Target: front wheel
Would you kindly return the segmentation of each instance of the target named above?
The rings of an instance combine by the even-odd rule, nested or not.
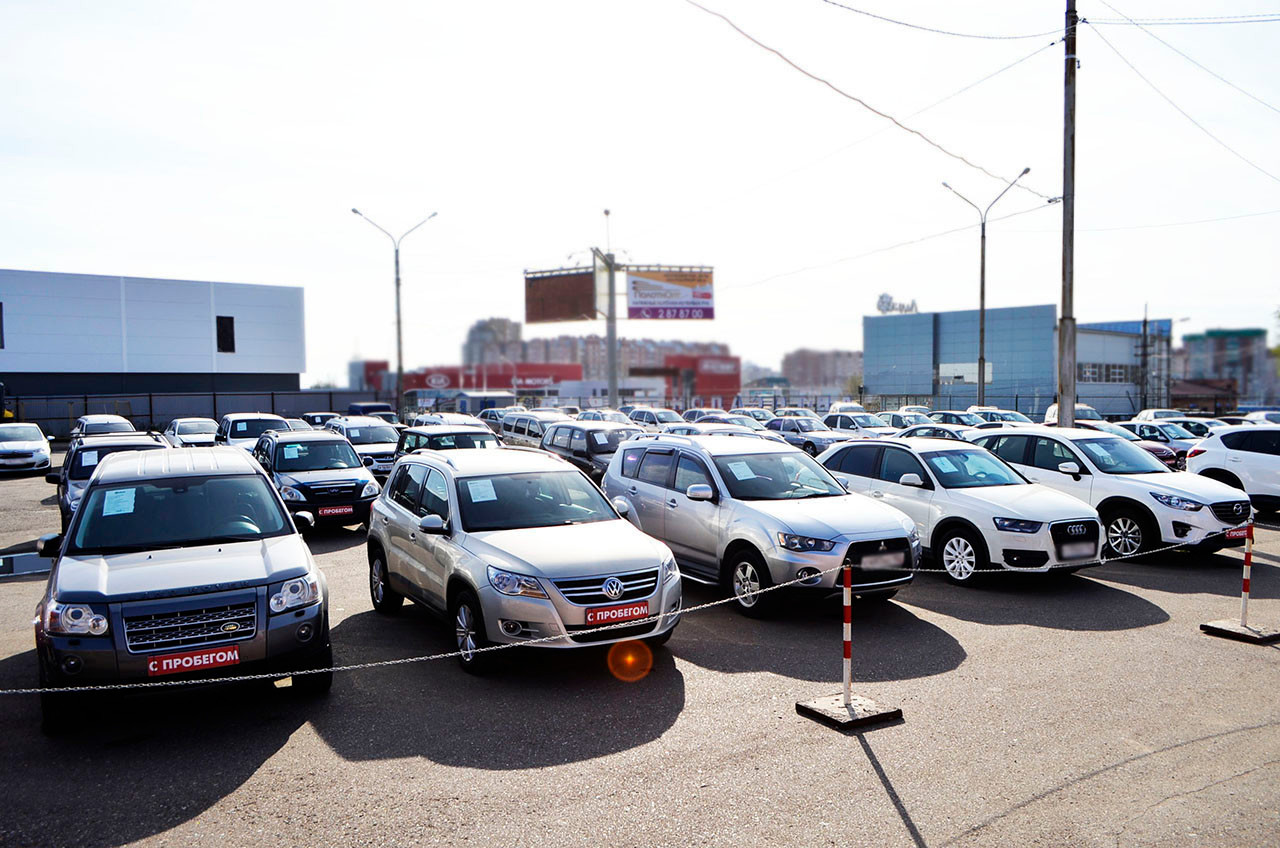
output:
[[[458,593],[452,604],[451,615],[454,627],[458,663],[464,671],[474,674],[481,674],[490,666],[492,658],[488,652],[482,650],[490,645],[486,632],[483,616],[479,602],[475,595],[468,590]]]
[[[812,457],[812,456],[816,456],[818,452],[815,445],[811,443],[806,442],[803,446],[803,450]]]
[[[944,570],[947,580],[957,584],[972,584],[977,573],[988,568],[988,564],[985,546],[968,529],[959,528],[948,531],[939,541],[939,561]]]
[[[777,602],[777,591],[766,591],[773,586],[770,573],[761,556],[756,551],[746,551],[733,557],[729,571],[729,583],[733,593],[738,611],[750,618],[765,618],[775,610]]]
[[[390,587],[385,561],[385,556],[381,551],[377,551],[370,559],[370,591],[372,604],[376,612],[386,615],[394,615],[401,610],[404,597]]]
[[[1122,507],[1109,510],[1103,516],[1104,529],[1106,536],[1106,547],[1117,557],[1131,557],[1139,555],[1154,547],[1155,533],[1146,518],[1135,509]]]

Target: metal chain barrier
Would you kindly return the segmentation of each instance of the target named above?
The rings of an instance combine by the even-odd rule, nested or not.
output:
[[[0,689],[0,696],[98,692],[170,688],[213,683],[249,682],[324,673],[343,672],[435,661],[460,657],[463,652],[457,650],[441,653],[320,668],[302,669],[291,672],[277,672],[223,677],[59,687]],[[736,601],[734,594],[701,604],[630,621],[609,624],[573,632],[575,636],[590,635],[699,612]],[[1182,543],[1132,554],[1098,558],[1086,561],[1054,564],[1049,569],[1079,569],[1188,547],[1190,543]],[[803,584],[812,584],[814,578],[840,571],[846,566],[842,563],[834,567],[758,590],[755,594],[759,595]],[[513,643],[497,644],[475,649],[474,653],[484,653],[561,641],[569,637],[565,635],[555,635]],[[912,573],[947,573],[942,568],[912,568],[908,569],[886,569],[886,571],[908,571]],[[1250,526],[1247,522],[1206,535],[1207,539]],[[1012,573],[1003,570],[978,572],[982,574]]]

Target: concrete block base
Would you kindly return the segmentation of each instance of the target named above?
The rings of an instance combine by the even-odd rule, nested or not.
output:
[[[1246,627],[1241,625],[1238,620],[1218,620],[1199,625],[1201,630],[1210,635],[1256,644],[1268,644],[1280,642],[1280,629],[1250,625]]]
[[[851,699],[850,705],[845,707],[842,693],[839,693],[802,702],[796,702],[796,713],[840,730],[903,720],[901,708],[881,706],[873,700],[855,695]]]

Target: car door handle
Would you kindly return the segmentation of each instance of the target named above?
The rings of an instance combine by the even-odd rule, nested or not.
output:
[[[416,540],[416,534],[412,532],[409,536],[410,541],[411,540]]]
[[[670,498],[667,502],[668,508],[676,508],[678,505],[678,501],[674,498]]]
[[[883,498],[884,494],[881,490],[874,490],[870,492],[872,497]]]
[[[636,486],[631,486],[628,490],[629,494],[634,495],[638,494],[638,490]]]
[[[383,515],[382,519],[382,523],[385,525],[389,524],[389,518]]]
[[[1242,461],[1240,457],[1228,457],[1228,461],[1233,462],[1238,462]]]

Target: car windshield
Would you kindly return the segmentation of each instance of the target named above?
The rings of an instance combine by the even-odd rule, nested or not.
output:
[[[1138,441],[1139,437],[1134,433],[1120,426],[1110,422],[1100,421],[1090,425],[1089,429],[1093,429],[1121,437],[1128,441]]]
[[[217,431],[217,423],[209,419],[209,421],[202,421],[182,422],[178,423],[176,431],[178,435],[204,435],[215,434]]]
[[[630,419],[624,414],[620,412],[603,412],[599,414],[599,420],[615,423],[619,423],[626,424],[631,423]]]
[[[961,422],[968,425],[976,426],[987,423],[985,419],[978,415],[973,413],[963,412],[950,413]]]
[[[274,459],[275,469],[279,472],[311,471],[355,468],[362,467],[361,461],[352,448],[346,441],[333,440],[329,441],[315,441],[309,440],[295,443],[281,443],[277,447]]]
[[[872,414],[866,413],[859,413],[851,416],[858,425],[864,427],[883,427],[888,426],[884,420]]]
[[[905,426],[924,424],[930,424],[931,422],[927,416],[917,413],[900,413]]]
[[[134,431],[135,427],[128,421],[101,421],[86,423],[81,432],[86,435],[102,434]]]
[[[734,415],[732,416],[717,416],[716,420],[748,428],[754,431],[760,431],[766,429],[758,420],[746,415]]]
[[[351,443],[359,445],[387,443],[394,443],[398,441],[398,432],[395,428],[384,425],[361,425],[347,428],[345,434]]]
[[[1103,420],[1101,415],[1094,409],[1090,407],[1077,407],[1075,411],[1075,418],[1081,420]]]
[[[1153,414],[1154,419],[1159,419],[1179,417],[1180,413],[1175,410],[1156,410]]]
[[[998,457],[988,451],[962,448],[951,450],[927,452],[922,455],[931,470],[944,488],[968,488],[1025,484],[1024,479]]]
[[[678,423],[684,420],[681,416],[674,412],[669,410],[661,410],[654,413],[659,423]]]
[[[578,524],[617,519],[617,515],[598,488],[577,470],[468,477],[459,480],[457,485],[462,523],[467,532],[478,532]]]
[[[1081,449],[1103,473],[1121,475],[1160,472],[1168,472],[1168,469],[1148,452],[1125,441],[1113,438],[1073,440],[1073,444]]]
[[[17,442],[40,441],[44,440],[42,433],[38,427],[34,425],[20,425],[0,428],[0,442]]]
[[[77,513],[78,521],[68,544],[69,553],[102,555],[253,540],[293,533],[292,526],[265,479],[257,475],[171,478],[107,487],[94,487]]]
[[[463,432],[461,433],[438,434],[427,436],[426,448],[432,450],[474,449],[495,449],[501,446],[496,436],[492,432],[481,433]]]
[[[311,430],[313,429],[309,423],[300,419],[287,419],[286,422],[290,430]]]
[[[1172,439],[1195,439],[1196,436],[1180,425],[1172,423],[1161,423],[1156,426],[1167,436]]]
[[[810,418],[796,418],[796,427],[801,432],[811,432],[828,430],[829,428],[819,420]]]
[[[1008,411],[1004,412],[999,412],[995,414],[995,420],[1007,421],[1032,424],[1033,422],[1029,418],[1021,413],[1014,411]]]
[[[287,423],[281,418],[256,418],[250,419],[234,420],[231,424],[229,435],[230,439],[256,439],[269,429],[285,431],[289,429]]]
[[[168,446],[157,443],[147,442],[142,442],[137,444],[104,446],[100,447],[83,447],[76,452],[68,473],[68,478],[74,480],[87,480],[92,474],[103,457],[112,453],[125,451],[161,449]]]
[[[587,442],[590,453],[597,454],[610,454],[615,452],[621,443],[639,434],[644,431],[634,427],[588,431],[588,437]]]
[[[776,452],[759,454],[727,455],[715,457],[714,461],[733,498],[744,500],[781,500],[844,495],[845,491],[823,467],[806,454],[796,451],[783,453]]]

